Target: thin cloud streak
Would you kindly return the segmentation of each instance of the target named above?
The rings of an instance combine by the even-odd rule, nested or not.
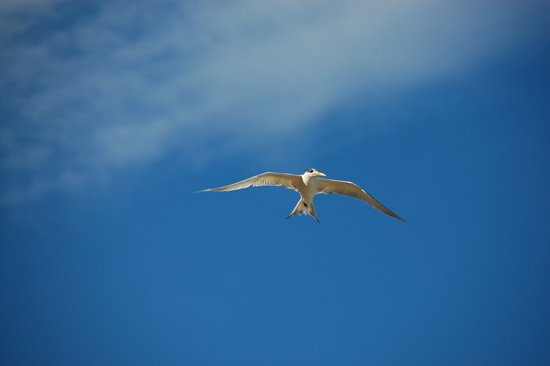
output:
[[[375,1],[371,2],[251,1],[190,3],[177,1],[96,2],[89,8],[78,8],[73,1],[51,1],[40,5],[48,10],[45,17],[30,7],[0,6],[0,19],[22,19],[10,22],[4,36],[1,56],[2,114],[9,116],[1,128],[2,173],[9,178],[3,188],[3,202],[17,203],[52,190],[74,190],[95,179],[108,176],[110,171],[161,159],[167,151],[178,151],[189,160],[201,160],[212,154],[210,140],[216,137],[225,142],[217,152],[266,146],[275,141],[289,140],[296,132],[313,125],[326,113],[361,92],[391,97],[395,93],[435,78],[464,73],[478,61],[504,53],[530,34],[525,15],[537,9],[536,2],[499,2]]]

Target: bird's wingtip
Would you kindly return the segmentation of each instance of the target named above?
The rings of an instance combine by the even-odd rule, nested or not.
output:
[[[419,228],[415,226],[415,225],[404,219],[396,215],[395,217],[400,220],[408,224],[414,228],[418,230],[419,230]]]

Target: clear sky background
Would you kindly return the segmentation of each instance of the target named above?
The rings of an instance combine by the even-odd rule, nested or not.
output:
[[[5,0],[0,3],[0,359],[1,365],[550,365],[550,6],[548,1],[278,1]],[[321,226],[312,217],[296,216],[284,221],[298,200],[298,193],[279,187],[264,187],[226,193],[194,191],[226,185],[266,171],[301,174],[312,166],[333,179],[353,181],[419,230],[347,197],[319,195],[314,202]]]

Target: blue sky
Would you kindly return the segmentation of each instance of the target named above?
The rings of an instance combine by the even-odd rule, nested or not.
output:
[[[546,1],[314,1],[116,1],[10,0],[0,3],[0,293],[0,363],[8,365],[282,365],[542,365],[550,363],[550,125],[550,8]],[[381,213],[354,199],[332,195],[315,197],[316,211],[322,225],[304,215],[284,221],[298,200],[296,192],[273,186],[226,193],[191,193],[199,190],[225,185],[269,170],[299,174],[313,166],[331,179],[352,180],[419,230]]]

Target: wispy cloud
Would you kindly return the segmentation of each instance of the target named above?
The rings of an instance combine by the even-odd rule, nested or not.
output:
[[[2,85],[0,111],[3,121],[0,141],[2,174],[8,178],[2,188],[4,202],[18,202],[51,190],[73,189],[111,170],[154,161],[169,151],[177,151],[191,160],[210,155],[212,138],[223,143],[217,149],[255,148],[271,141],[290,139],[294,132],[315,124],[319,117],[360,92],[388,95],[434,78],[463,72],[480,60],[497,55],[513,46],[529,33],[526,17],[539,8],[549,8],[534,1],[485,2],[393,1],[271,1],[195,2],[168,0],[162,1],[98,1],[86,3],[64,0],[6,1],[0,7],[0,21],[3,25],[0,80]]]

